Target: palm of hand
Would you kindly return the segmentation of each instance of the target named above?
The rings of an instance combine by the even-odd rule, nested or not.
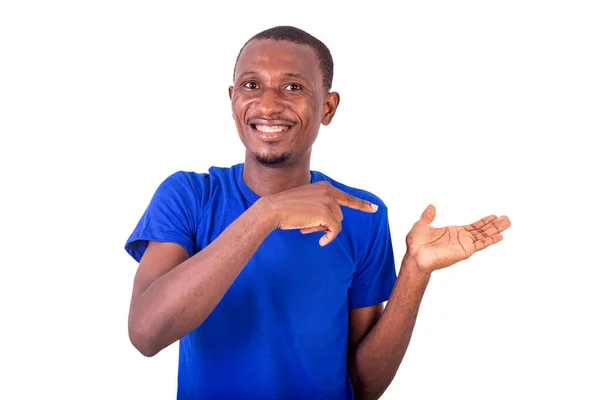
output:
[[[499,218],[492,214],[472,224],[463,226],[451,226],[440,228],[431,227],[430,224],[435,217],[435,206],[429,205],[423,213],[420,220],[415,223],[406,238],[408,253],[422,270],[428,273],[438,269],[444,268],[469,257],[476,252],[502,240],[501,232],[510,227],[510,220],[504,216]]]

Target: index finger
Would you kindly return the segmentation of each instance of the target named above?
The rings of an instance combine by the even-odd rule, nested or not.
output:
[[[352,195],[337,188],[333,187],[335,200],[342,206],[351,208],[366,212],[374,213],[378,209],[377,205],[365,200],[356,197]]]

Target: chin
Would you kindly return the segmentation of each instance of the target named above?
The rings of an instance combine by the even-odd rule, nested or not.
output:
[[[274,153],[264,154],[254,153],[254,157],[258,163],[265,166],[277,168],[278,167],[285,167],[288,163],[292,156],[292,152],[284,152],[286,153],[272,154]]]

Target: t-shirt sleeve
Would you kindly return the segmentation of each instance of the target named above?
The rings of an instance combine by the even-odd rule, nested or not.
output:
[[[191,257],[194,253],[196,230],[196,218],[199,206],[197,198],[188,178],[184,172],[179,171],[169,176],[159,185],[146,209],[134,230],[126,242],[125,249],[136,261],[140,261],[147,247],[149,241],[168,242],[177,243],[186,249]]]
[[[349,305],[350,309],[365,307],[374,305],[388,300],[396,280],[396,270],[387,210],[386,205],[379,205],[379,210],[375,213],[368,236],[366,241],[367,245],[364,258],[358,266],[348,293],[349,297]]]

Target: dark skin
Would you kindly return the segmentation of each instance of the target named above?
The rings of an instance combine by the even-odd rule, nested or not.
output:
[[[129,316],[129,332],[132,343],[143,355],[152,356],[201,325],[219,302],[240,272],[268,235],[275,229],[300,229],[306,233],[324,231],[320,244],[326,245],[335,239],[341,228],[342,213],[340,206],[350,207],[367,212],[376,212],[370,203],[353,197],[323,182],[308,185],[310,179],[309,164],[311,147],[316,138],[320,124],[328,124],[334,115],[339,99],[339,95],[323,91],[321,73],[311,48],[286,42],[269,42],[267,47],[262,41],[248,43],[239,58],[234,85],[230,90],[233,114],[241,140],[247,148],[244,172],[244,178],[249,187],[263,197],[236,220],[211,244],[191,258],[179,244],[150,242],[135,277]],[[286,132],[275,138],[253,131],[257,124],[272,129],[285,128]],[[277,166],[266,166],[256,158],[280,158],[281,154],[288,155]]]
[[[248,43],[240,55],[235,71],[234,85],[229,88],[233,115],[239,135],[246,148],[244,179],[249,187],[259,195],[264,196],[281,192],[310,182],[310,159],[312,146],[316,139],[321,125],[328,125],[334,117],[340,98],[338,93],[326,91],[323,86],[322,75],[316,56],[310,47],[285,41],[263,40],[255,40]],[[260,138],[253,126],[253,122],[289,126],[284,135],[267,141]],[[257,160],[257,156],[265,158],[282,156],[286,154],[290,156],[274,168],[262,164]]]
[[[370,203],[352,196],[322,182],[310,184],[310,154],[321,125],[329,125],[339,104],[339,95],[324,88],[322,75],[316,55],[310,47],[285,41],[253,40],[242,50],[235,71],[234,85],[229,88],[233,115],[239,135],[246,148],[244,181],[261,198],[228,227],[207,247],[191,257],[179,244],[150,242],[137,270],[132,295],[129,318],[129,332],[132,343],[143,355],[152,356],[201,325],[217,305],[238,275],[266,237],[275,229],[299,229],[304,233],[323,232],[319,243],[325,247],[340,233],[343,216],[341,207],[349,207],[371,213],[377,211]],[[435,228],[430,225],[435,216],[435,208],[429,205],[407,236],[407,251],[402,261],[399,276],[384,311],[381,304],[349,311],[349,333],[348,366],[356,399],[375,399],[380,397],[391,382],[410,342],[420,303],[432,272],[453,264],[501,240],[501,232],[511,225],[507,217],[489,216],[471,225]]]

